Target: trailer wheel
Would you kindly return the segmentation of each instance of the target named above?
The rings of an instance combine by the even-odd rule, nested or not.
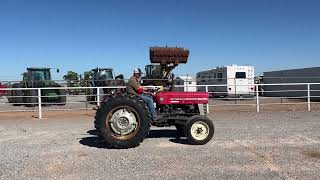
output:
[[[203,145],[207,143],[212,139],[214,132],[214,126],[211,120],[209,119],[205,116],[199,115],[197,115],[192,117],[187,121],[186,126],[185,133],[187,138],[191,144],[198,145]]]
[[[119,149],[136,147],[146,138],[149,133],[150,129],[151,115],[150,117],[149,111],[142,99],[136,96],[133,96],[126,94],[122,95],[118,95],[110,97],[106,101],[102,103],[99,109],[97,110],[95,120],[95,127],[98,131],[98,135],[103,138],[108,148],[115,148]]]

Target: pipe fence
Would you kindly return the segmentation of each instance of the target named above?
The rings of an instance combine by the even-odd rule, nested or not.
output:
[[[316,104],[320,97],[320,83],[284,83],[282,84],[252,84],[242,85],[236,84],[230,85],[226,84],[218,85],[176,85],[175,88],[178,91],[183,91],[186,89],[189,91],[197,91],[208,92],[210,98],[206,109],[209,114],[209,108],[214,108],[220,106],[255,106],[255,111],[259,113],[263,105],[293,105],[302,104],[307,105],[307,110],[311,111],[311,105]],[[64,111],[69,110],[75,110],[92,109],[100,105],[106,95],[109,95],[110,92],[125,88],[125,86],[108,86],[106,87],[58,87],[36,88],[1,88],[0,90],[6,92],[0,99],[0,108],[0,112],[8,112],[29,111],[38,112],[38,118],[42,120],[44,108],[47,108],[48,111],[55,111],[60,110]],[[66,90],[83,90],[83,93],[77,94],[73,94]],[[157,86],[147,86],[150,88],[154,88]],[[83,103],[86,107],[80,107]],[[15,106],[21,106],[17,108],[11,108]],[[23,110],[22,106],[27,106]]]

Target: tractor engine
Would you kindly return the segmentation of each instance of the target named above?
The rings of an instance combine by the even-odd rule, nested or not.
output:
[[[175,114],[179,115],[194,114],[198,114],[199,112],[199,111],[197,106],[192,104],[190,105],[170,105],[166,104],[168,105],[158,105],[157,108],[159,112],[159,113],[164,114]]]
[[[161,92],[157,93],[155,97],[155,101],[157,105],[157,108],[160,114],[181,115],[188,116],[192,116],[192,115],[204,113],[203,108],[203,104],[207,104],[208,102],[208,97],[209,99],[208,93],[204,92],[172,92],[169,91],[165,92]]]

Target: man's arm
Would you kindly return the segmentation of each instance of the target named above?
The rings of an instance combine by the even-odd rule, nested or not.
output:
[[[138,81],[136,79],[132,78],[131,80],[130,78],[129,84],[135,91],[136,92],[139,94],[145,93],[144,94],[152,95],[154,93],[149,92],[148,89],[142,87]]]
[[[133,77],[129,80],[128,84],[138,95],[143,93],[144,89],[143,91],[143,88],[137,80]]]
[[[129,81],[129,85],[137,92],[140,87],[141,87],[139,83],[133,78],[132,77]]]

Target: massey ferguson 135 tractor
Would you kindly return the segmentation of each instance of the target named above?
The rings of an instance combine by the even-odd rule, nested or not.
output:
[[[186,136],[190,144],[201,145],[205,144],[212,139],[214,132],[214,126],[211,120],[207,117],[205,108],[209,97],[208,93],[204,92],[174,92],[167,89],[173,89],[165,87],[163,91],[156,90],[154,97],[157,113],[161,116],[162,120],[158,122],[153,121],[146,105],[142,99],[134,95],[124,93],[111,95],[105,99],[97,110],[95,120],[95,128],[97,129],[99,136],[101,136],[109,148],[130,148],[138,146],[148,136],[151,125],[160,127],[173,126],[177,127],[177,132],[180,137]],[[168,70],[161,73],[166,76],[158,77],[164,81],[170,76],[171,70],[180,63],[186,63],[189,54],[188,50],[182,48],[156,47],[150,49],[150,59],[151,63],[158,63],[162,70]],[[173,85],[173,83],[167,85]]]

